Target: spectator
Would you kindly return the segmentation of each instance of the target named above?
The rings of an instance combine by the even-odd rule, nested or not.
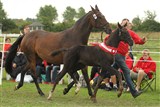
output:
[[[25,55],[24,56],[23,52],[17,52],[17,54],[14,59],[12,63],[13,74],[15,78],[14,79],[16,78],[19,73],[21,73],[22,70],[24,66],[22,65],[25,65],[27,61]]]
[[[11,38],[7,37],[5,40],[4,49],[5,52],[8,51],[12,44],[11,43]]]
[[[26,35],[26,34],[30,33],[30,27],[27,25],[23,27],[23,31],[19,33],[22,35]]]
[[[36,64],[36,71],[37,81],[38,83],[42,83],[42,78],[41,74],[46,74],[46,70],[45,72],[46,66],[46,61],[42,61],[41,63],[41,61],[37,61]]]
[[[105,90],[109,91],[112,90],[117,91],[118,87],[117,86],[116,75],[111,75],[113,76],[106,76],[106,79],[105,77],[104,82],[106,86]]]
[[[111,76],[107,74],[106,76],[105,74],[105,78],[100,86],[101,89],[105,89],[105,90],[109,91],[113,89],[113,90],[117,90],[118,88],[117,89],[116,76],[115,75]],[[96,66],[93,66],[91,70],[91,75],[90,80],[94,80],[89,83],[91,83],[93,88],[94,88],[97,82],[99,75],[99,74],[101,70],[101,68]],[[111,83],[113,86],[111,88]],[[110,81],[111,79],[111,82]]]
[[[107,91],[108,89],[108,91],[113,89],[114,90],[116,91],[118,89],[117,84],[118,83],[117,80],[116,76],[114,75],[110,77],[112,78],[111,79],[107,78],[105,79],[106,89]],[[130,70],[133,68],[133,60],[132,55],[128,52],[125,56],[125,62],[127,66]],[[125,80],[124,75],[123,77],[123,72],[120,68],[121,75],[122,73],[123,80]],[[127,86],[125,82],[124,84],[124,88],[128,89],[127,88]],[[110,82],[110,80],[112,84],[113,82],[113,86],[111,87],[110,83],[109,85]]]
[[[55,80],[60,69],[60,66],[58,65],[52,65],[54,64],[47,66],[46,69],[46,82],[51,82],[53,85],[55,82]]]
[[[99,73],[101,68],[97,66],[93,66],[91,70],[90,80],[91,80],[95,77],[98,76],[98,71]]]
[[[142,53],[142,57],[141,57],[133,68],[133,71],[131,71],[131,78],[136,79],[137,79],[136,88],[136,90],[139,90],[140,89],[140,85],[142,80],[144,77],[148,77],[150,80],[152,77],[153,72],[157,71],[156,70],[156,64],[152,59],[150,56],[149,51],[148,49],[144,49]]]
[[[4,49],[4,59],[3,60],[5,61],[7,54],[12,44],[11,43],[11,38],[7,37],[5,40]]]
[[[50,81],[51,83],[51,71],[53,67],[53,64],[47,64],[46,69],[46,79],[45,83],[48,84]]]
[[[123,72],[124,76],[128,86],[130,89],[130,91],[133,97],[135,98],[141,94],[142,93],[141,91],[137,91],[135,88],[130,76],[130,70],[127,66],[125,62],[125,56],[127,52],[128,54],[129,47],[130,46],[126,43],[122,41],[119,44],[117,51],[117,54],[115,56],[115,61],[113,65],[113,67],[117,69],[118,71],[119,67]],[[135,44],[144,44],[146,42],[146,38],[145,37],[141,39],[135,32],[129,29],[128,30],[128,31],[133,40]],[[126,24],[128,25],[129,21],[128,19],[123,19],[121,24],[122,26]]]

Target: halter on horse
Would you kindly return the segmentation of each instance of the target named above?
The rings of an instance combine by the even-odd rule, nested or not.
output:
[[[101,13],[96,4],[95,9],[91,6],[92,11],[89,12],[77,21],[74,26],[61,32],[51,32],[43,31],[39,30],[31,32],[24,36],[20,36],[14,43],[11,47],[8,54],[5,65],[6,72],[12,76],[13,78],[14,76],[12,70],[12,62],[16,54],[19,44],[21,49],[21,50],[25,55],[28,61],[24,68],[21,72],[21,78],[19,84],[15,87],[15,91],[16,90],[23,86],[23,82],[25,73],[30,69],[33,75],[32,76],[38,91],[39,95],[44,95],[44,94],[40,88],[38,82],[37,84],[37,79],[35,74],[36,72],[36,61],[40,61],[45,60],[49,63],[56,64],[62,64],[63,62],[63,58],[64,54],[60,54],[53,58],[50,54],[53,50],[55,50],[63,48],[68,48],[77,45],[87,45],[88,40],[90,33],[92,30],[92,28],[96,28],[104,30],[108,33],[110,33],[111,29],[109,24],[102,13]],[[91,92],[92,94],[91,88],[88,88],[90,94]],[[84,70],[82,72],[86,73]]]
[[[52,89],[49,95],[48,99],[51,99],[52,93],[53,93],[55,89],[57,84],[66,73],[69,73],[74,80],[77,85],[79,85],[79,83],[78,81],[73,75],[77,70],[82,69],[87,65],[90,66],[99,66],[103,69],[102,70],[100,74],[100,77],[94,90],[94,94],[90,96],[92,97],[91,98],[94,102],[98,101],[96,99],[96,94],[98,90],[98,88],[105,76],[106,72],[108,73],[106,74],[116,75],[119,81],[119,88],[118,97],[120,97],[122,93],[123,89],[121,73],[112,67],[111,66],[113,63],[114,59],[114,55],[118,46],[120,41],[123,41],[127,43],[131,46],[133,45],[133,41],[124,25],[122,27],[118,22],[118,28],[113,32],[111,34],[109,38],[105,43],[94,46],[90,46],[80,45],[72,47],[68,49],[63,49],[55,51],[52,52],[52,56],[54,56],[56,57],[57,55],[65,52],[64,61],[63,59],[64,66],[62,70],[57,77],[54,84]],[[107,50],[102,49],[102,48],[104,44],[107,46],[103,48],[106,48]],[[87,77],[85,76],[87,75],[83,75],[84,77],[88,78],[88,80],[85,82],[89,81],[88,74]]]

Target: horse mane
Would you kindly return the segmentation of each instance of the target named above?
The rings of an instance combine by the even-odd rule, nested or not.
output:
[[[108,44],[108,45],[113,44],[113,41],[111,41],[112,38],[115,38],[115,36],[118,36],[118,33],[119,33],[119,28],[116,28],[110,35],[107,41],[105,41],[107,45]],[[117,38],[117,37],[116,38]]]
[[[74,27],[78,25],[81,25],[86,23],[87,22],[83,20],[85,19],[89,16],[87,15],[90,15],[92,11],[89,11],[88,13],[83,16],[78,20],[76,22],[74,25]]]

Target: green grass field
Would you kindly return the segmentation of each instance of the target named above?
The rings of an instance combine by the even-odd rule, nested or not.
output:
[[[136,99],[133,98],[130,93],[126,93],[124,92],[120,98],[117,98],[117,93],[112,91],[106,91],[99,89],[98,93],[97,94],[97,103],[93,103],[89,98],[89,96],[86,88],[81,88],[80,92],[76,95],[74,95],[74,93],[75,87],[71,89],[71,90],[67,95],[63,95],[63,90],[66,85],[58,85],[53,96],[51,101],[47,100],[48,93],[51,89],[52,87],[51,85],[41,84],[40,86],[43,91],[46,95],[43,97],[39,96],[33,83],[24,83],[24,86],[20,89],[14,92],[14,88],[17,83],[8,81],[5,80],[5,72],[4,74],[3,83],[0,87],[0,107],[45,107],[43,106],[50,107],[101,107],[160,107],[160,62],[157,62],[157,70],[156,79],[157,83],[156,84],[157,90],[153,92],[149,89]],[[160,41],[148,41],[144,46],[140,46],[136,45],[132,48],[137,51],[141,51],[145,48],[151,47],[151,49],[149,50],[156,52],[160,52],[159,47],[160,49]],[[148,33],[137,33],[143,36],[147,35],[148,39],[160,39],[160,33],[151,33],[149,36]],[[96,43],[97,42],[98,42],[100,38],[100,33],[92,33],[90,38],[94,38]],[[160,61],[160,54],[151,54],[154,60],[159,61]],[[134,53],[134,54],[138,59],[141,55],[141,53]]]
[[[96,104],[91,101],[87,93],[87,89],[85,88],[81,88],[80,92],[76,95],[74,95],[74,92],[75,88],[72,88],[70,92],[66,95],[63,95],[62,92],[65,85],[58,85],[53,96],[51,101],[48,101],[47,99],[48,93],[51,89],[52,86],[51,85],[41,84],[40,86],[46,96],[43,97],[39,96],[37,92],[36,93],[35,85],[32,83],[25,83],[23,87],[20,89],[16,91],[13,91],[14,86],[18,83],[9,82],[7,81],[3,81],[3,84],[1,90],[1,107],[45,107],[43,106],[50,107],[97,107],[95,106],[104,107],[159,107],[160,105],[160,91],[158,87],[157,91],[151,92],[149,89],[148,91],[143,93],[142,95],[135,99],[132,97],[130,93],[123,93],[123,95],[119,98],[117,98],[117,93],[112,91],[106,91],[99,89],[97,96],[97,98],[98,102]]]

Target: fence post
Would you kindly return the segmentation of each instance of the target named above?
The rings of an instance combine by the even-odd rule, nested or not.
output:
[[[1,64],[0,77],[0,85],[2,85],[3,72],[3,66],[4,60],[3,62],[4,56],[4,47],[6,36],[6,34],[2,35],[4,36],[3,39],[2,52],[2,57],[1,61],[2,59]]]

